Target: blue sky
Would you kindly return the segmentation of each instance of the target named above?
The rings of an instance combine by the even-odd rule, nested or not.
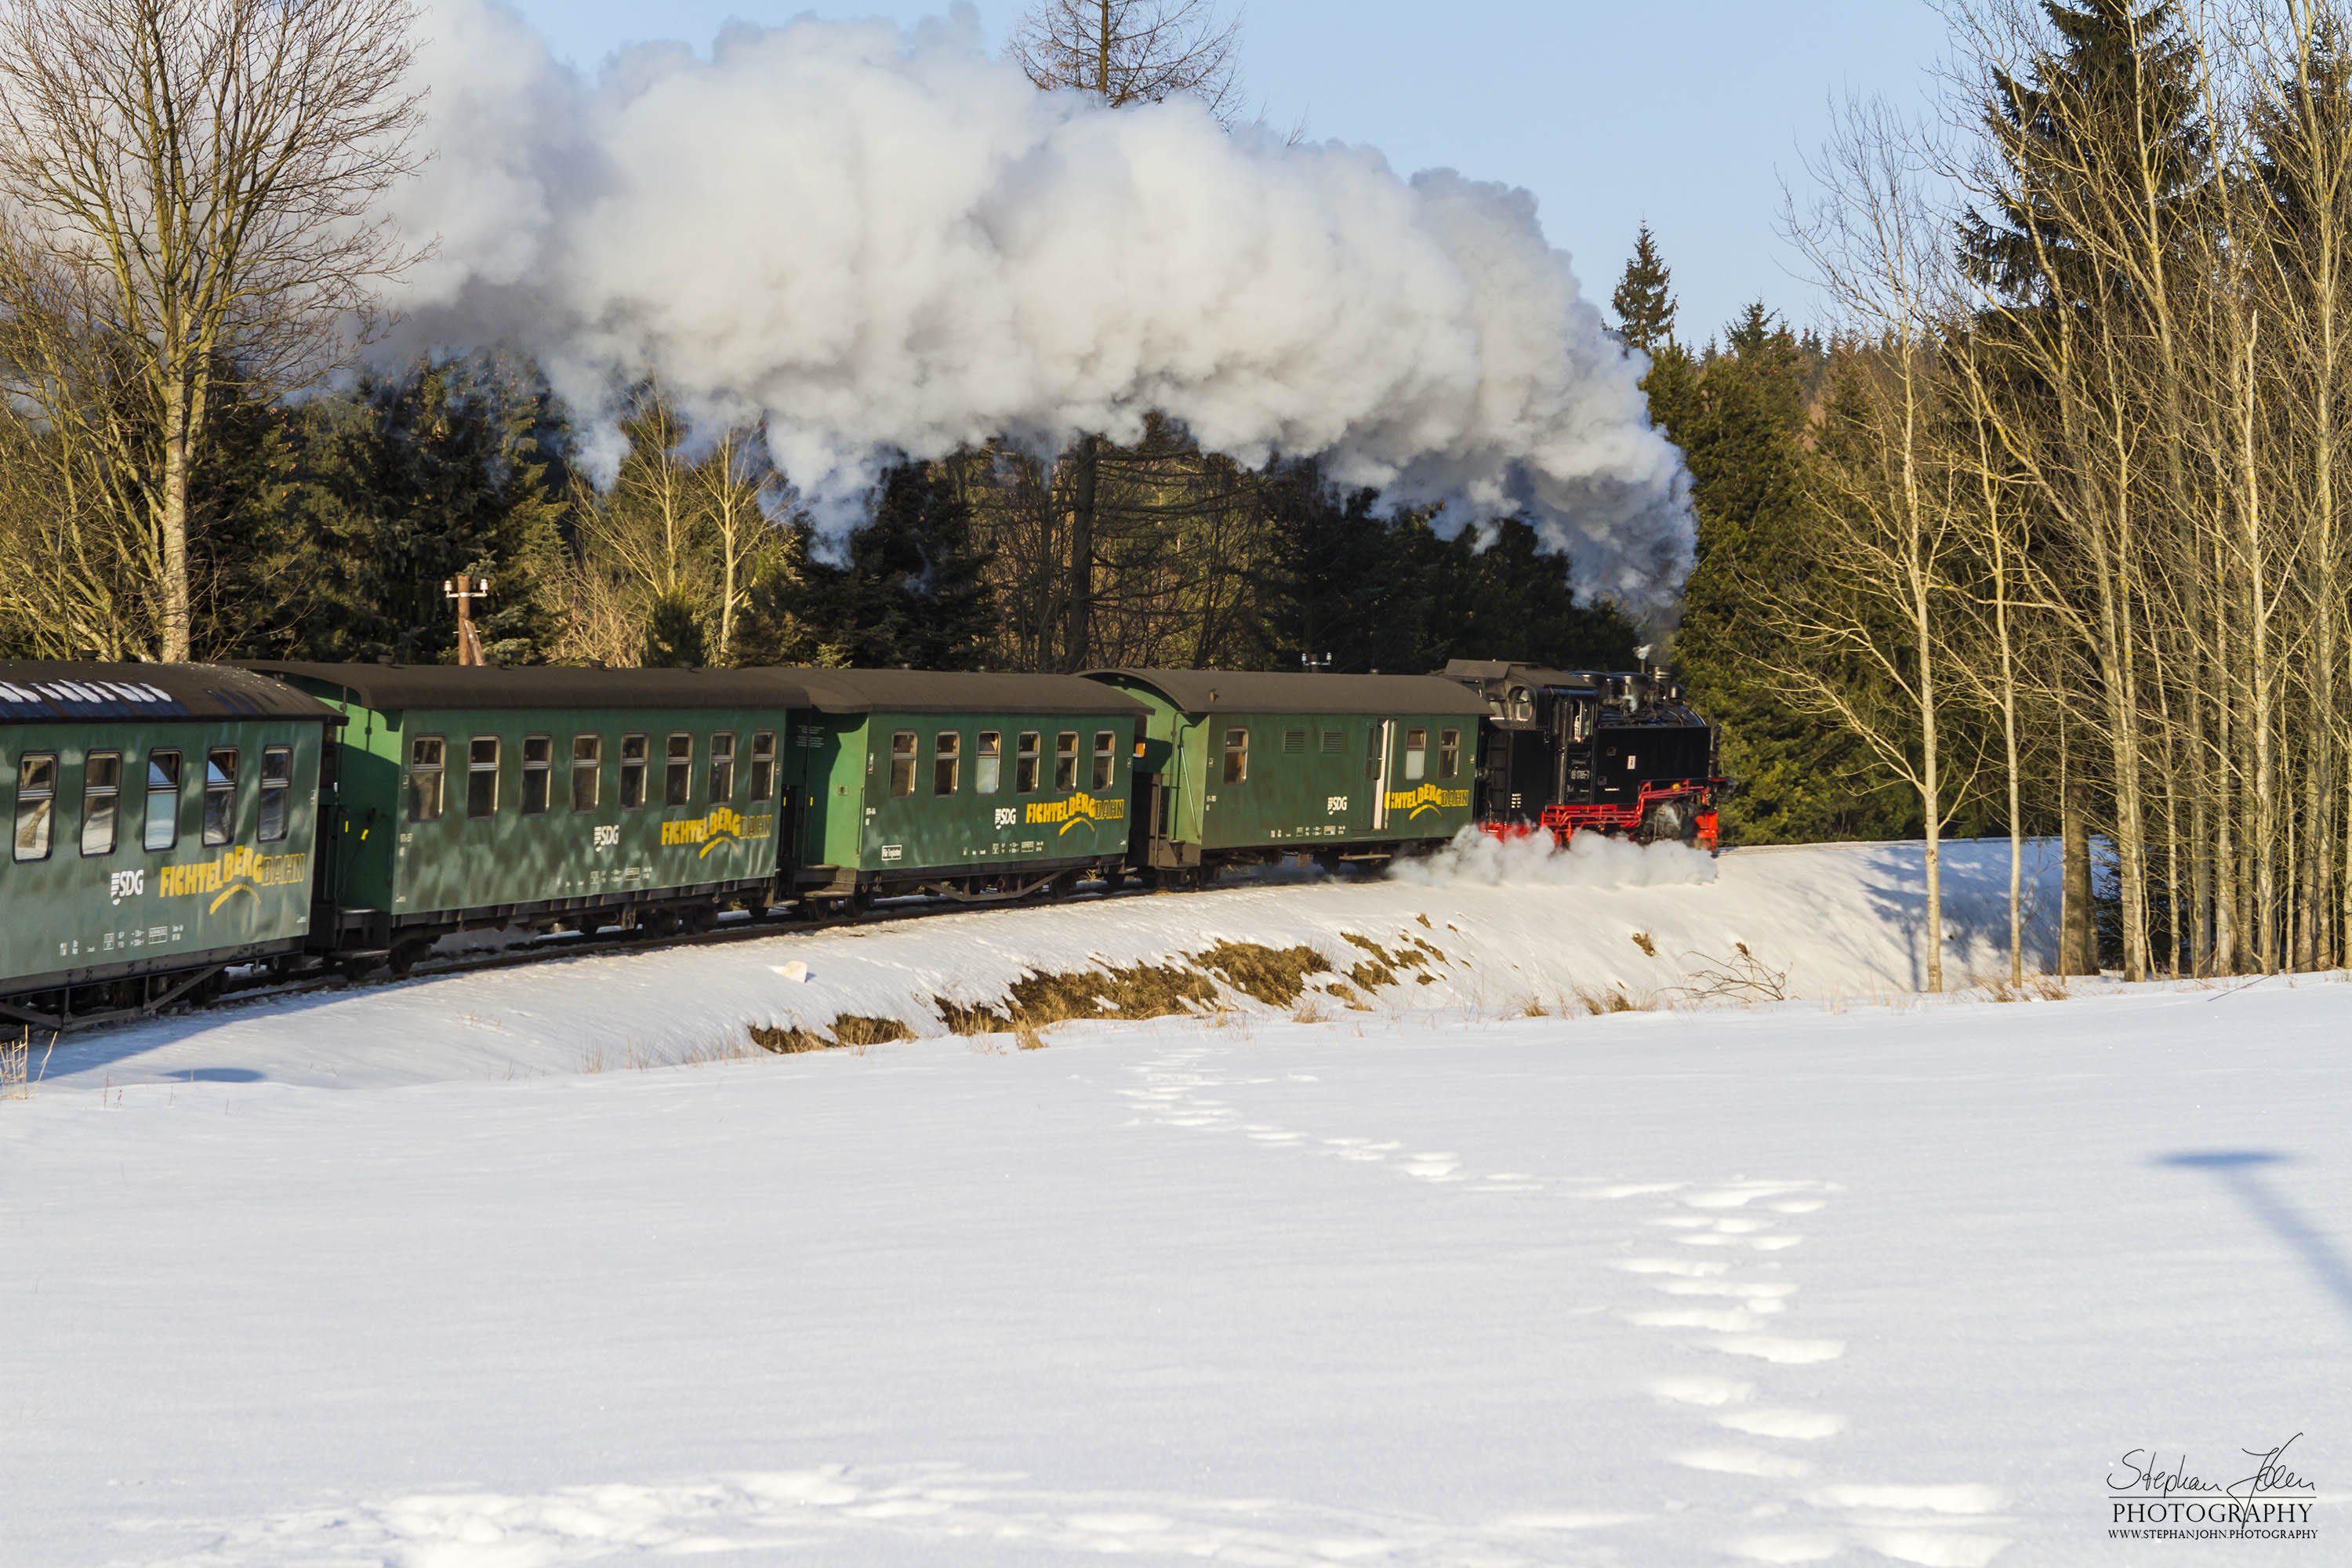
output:
[[[1646,217],[1674,269],[1685,339],[1703,342],[1748,300],[1760,297],[1801,322],[1811,318],[1812,297],[1775,231],[1782,181],[1802,181],[1801,156],[1822,138],[1830,100],[1854,89],[1923,103],[1927,67],[1943,53],[1943,22],[1925,0],[1258,0],[1244,7],[1243,64],[1250,101],[1283,127],[1304,116],[1309,135],[1376,145],[1403,172],[1440,164],[1532,190],[1552,243],[1571,252],[1588,295],[1604,302]],[[777,23],[803,13],[911,18],[945,10],[945,0],[520,0],[520,6],[563,56],[592,70],[615,47],[652,38],[682,38],[703,48],[729,17]],[[1014,0],[982,4],[982,23],[996,39],[1023,7]]]

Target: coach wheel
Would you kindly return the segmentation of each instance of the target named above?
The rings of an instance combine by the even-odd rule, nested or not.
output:
[[[656,940],[673,935],[679,930],[682,923],[678,911],[670,908],[656,908],[641,911],[636,921],[636,931],[639,936]]]
[[[415,963],[428,952],[434,944],[434,938],[411,939],[395,944],[385,961],[385,967],[394,976],[404,976],[410,973]]]

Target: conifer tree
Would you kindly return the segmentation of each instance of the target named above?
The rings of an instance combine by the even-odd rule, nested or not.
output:
[[[807,558],[807,524],[796,523],[803,547],[791,552],[793,571],[772,573],[754,588],[744,633],[748,658],[767,650],[772,657],[840,666],[970,670],[983,663],[995,611],[982,572],[986,562],[973,539],[971,509],[929,464],[906,460],[889,468],[873,493],[873,519],[848,537],[846,563],[839,565]]]
[[[1724,728],[1723,763],[1741,788],[1725,808],[1725,831],[1734,841],[1754,843],[1899,836],[1914,826],[1903,795],[1862,775],[1867,763],[1852,737],[1823,722],[1794,714],[1764,678],[1769,633],[1762,612],[1769,603],[1799,592],[1806,574],[1836,566],[1815,560],[1809,549],[1808,447],[1812,405],[1827,363],[1817,341],[1801,341],[1760,301],[1750,304],[1724,331],[1723,348],[1700,364],[1682,355],[1662,360],[1651,374],[1653,412],[1687,457],[1698,523],[1697,563],[1685,588],[1683,618],[1675,637],[1675,660],[1700,710]],[[1655,383],[1671,376],[1674,402],[1665,404]]]
[[[1544,545],[1532,524],[1513,517],[1441,539],[1423,513],[1380,516],[1377,491],[1340,489],[1326,483],[1312,462],[1287,467],[1269,484],[1282,559],[1293,563],[1276,593],[1265,660],[1279,668],[1308,663],[1347,672],[1412,673],[1437,669],[1452,658],[1503,658],[1571,669],[1630,668],[1637,637],[1632,624],[1611,604],[1580,602],[1567,556]]]
[[[2201,117],[2193,44],[2184,36],[2176,0],[2041,0],[2060,47],[2039,60],[2034,80],[1994,72],[1998,109],[1988,117],[1987,134],[2021,177],[1990,214],[1970,213],[1961,225],[1961,259],[1969,275],[2006,299],[2049,306],[2053,289],[2080,309],[2117,282],[2070,230],[2063,202],[2053,199],[2055,185],[2096,184],[2122,173],[2124,188],[2136,188],[2137,173],[2109,168],[2118,145],[2088,132],[2105,116],[2120,113],[2140,129],[2134,139],[2148,151],[2158,198],[2153,218],[2162,244],[2199,219],[2197,203],[2208,165],[2208,130]]]
[[[700,668],[706,661],[706,640],[692,596],[681,589],[674,589],[655,598],[647,617],[640,662],[641,668]]]
[[[441,591],[445,579],[463,574],[490,579],[492,596],[474,612],[488,658],[501,664],[541,661],[562,624],[542,591],[542,573],[558,548],[569,437],[551,394],[529,369],[478,356],[418,363],[400,377],[364,376],[352,395],[316,398],[293,410],[266,411],[276,431],[256,459],[268,467],[267,482],[236,484],[239,498],[204,553],[234,570],[205,595],[199,629],[217,657],[305,657],[327,660],[430,663],[455,659],[455,617]],[[266,582],[232,594],[237,573],[300,588],[292,606]]]
[[[1671,273],[1659,256],[1651,229],[1645,221],[1640,227],[1634,252],[1611,300],[1619,319],[1619,335],[1627,346],[1654,356],[1660,348],[1673,345],[1676,302],[1669,293]]]

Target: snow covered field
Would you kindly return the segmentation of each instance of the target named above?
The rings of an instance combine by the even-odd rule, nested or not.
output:
[[[1246,1563],[2314,1563],[2340,1561],[2352,1520],[2352,1089],[2344,1063],[2352,992],[2326,980],[2213,988],[2093,985],[2063,1001],[1906,1000],[1919,962],[1916,848],[1851,847],[1502,868],[1459,863],[1433,882],[1275,887],[980,914],[652,953],[612,953],[174,1019],[59,1045],[32,1098],[0,1105],[0,1563],[536,1564],[701,1553],[727,1562],[1033,1563],[1102,1556]],[[1223,992],[1209,1016],[1056,1026],[1026,1051],[1009,1035],[947,1035],[937,1001],[997,1006],[1021,973],[1172,961],[1221,942],[1313,945],[1329,963],[1290,1007]],[[2112,1539],[2108,1487],[2134,1449],[2223,1482],[2300,1432],[2289,1454],[2316,1540]],[[1955,969],[1999,970],[2006,847],[1956,851],[1947,937]],[[864,1049],[737,1058],[746,1023],[822,1031],[843,1014],[903,1019],[920,1037]],[[1793,1001],[1735,1007],[1713,980],[1739,942]],[[1355,936],[1398,962],[1363,984]],[[1648,1008],[1590,1016],[1580,993]]]

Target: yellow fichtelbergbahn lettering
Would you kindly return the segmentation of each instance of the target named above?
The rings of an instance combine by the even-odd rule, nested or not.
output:
[[[1391,812],[1404,811],[1410,818],[1428,810],[1465,808],[1470,803],[1470,793],[1467,789],[1444,790],[1432,784],[1425,784],[1416,790],[1390,793],[1387,796],[1387,807]]]
[[[299,853],[264,857],[249,847],[238,846],[209,861],[159,868],[158,892],[165,898],[215,895],[208,912],[216,911],[235,894],[242,890],[258,899],[259,888],[296,885],[307,881],[307,855]]]
[[[1025,821],[1030,824],[1059,824],[1058,833],[1064,834],[1082,823],[1125,820],[1129,803],[1124,798],[1100,799],[1083,794],[1076,794],[1064,801],[1034,803],[1027,805]]]
[[[698,858],[705,858],[715,848],[729,843],[770,837],[774,821],[772,814],[743,815],[720,805],[702,818],[662,822],[660,840],[663,847],[699,846]]]

